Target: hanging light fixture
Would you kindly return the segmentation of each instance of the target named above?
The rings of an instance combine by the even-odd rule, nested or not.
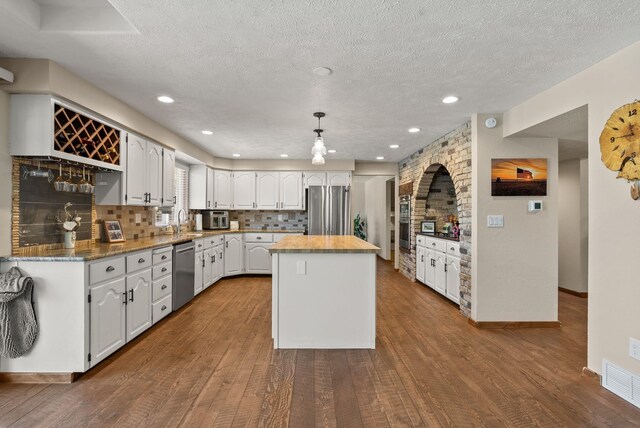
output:
[[[325,113],[321,112],[316,112],[312,115],[318,118],[318,128],[313,130],[313,132],[317,133],[311,152],[313,156],[312,161],[312,165],[325,165],[325,160],[323,156],[327,154],[327,152],[322,135],[323,129],[320,128],[320,118],[325,117]]]

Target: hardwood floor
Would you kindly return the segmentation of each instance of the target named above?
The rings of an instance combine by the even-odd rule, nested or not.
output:
[[[600,387],[594,378],[580,375],[586,360],[586,299],[560,292],[560,329],[479,330],[469,325],[455,307],[424,286],[409,281],[393,270],[390,264],[380,261],[378,267],[378,323],[377,350],[273,350],[270,332],[270,278],[248,277],[223,280],[197,297],[191,304],[179,311],[70,385],[26,385],[0,384],[0,426],[281,426],[310,427],[317,426],[366,427],[379,426],[516,426],[521,427],[640,426],[640,410]]]

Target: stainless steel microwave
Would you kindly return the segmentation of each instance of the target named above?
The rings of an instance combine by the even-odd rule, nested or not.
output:
[[[202,215],[203,229],[210,230],[229,229],[229,216],[227,211],[202,211]]]

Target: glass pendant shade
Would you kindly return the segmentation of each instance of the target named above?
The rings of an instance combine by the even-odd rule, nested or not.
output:
[[[319,154],[314,154],[313,158],[312,159],[312,165],[323,165],[325,164],[325,160],[323,156]]]

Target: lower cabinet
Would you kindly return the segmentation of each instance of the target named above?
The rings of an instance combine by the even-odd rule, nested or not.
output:
[[[225,235],[224,252],[224,276],[228,276],[242,274],[244,271],[243,243],[244,239],[242,233],[234,234]]]
[[[272,270],[271,256],[269,252],[270,247],[274,244],[270,243],[264,244],[262,243],[247,243],[245,246],[245,267],[246,273],[270,274]]]
[[[427,252],[425,247],[420,246],[416,246],[416,280],[421,281],[419,282],[425,283],[425,277],[427,265],[431,263],[431,259],[427,260]]]
[[[459,294],[460,290],[460,258],[456,257],[448,256],[447,258],[446,273],[446,296],[451,300],[459,304],[460,296]]]
[[[173,246],[153,250],[152,289],[152,323],[155,324],[163,318],[172,312],[173,264],[172,260],[173,250]]]
[[[152,326],[151,301],[151,291],[152,287],[151,276],[151,269],[147,269],[128,276],[126,280],[127,290],[126,318],[127,330],[127,341],[132,340],[147,329]]]
[[[446,281],[446,272],[447,258],[446,254],[442,253],[438,251],[434,251],[433,254],[433,267],[435,279],[433,287],[434,285],[435,290],[444,295],[446,295],[447,284]]]
[[[416,249],[416,280],[424,283],[453,301],[459,304],[460,270],[459,243],[435,238],[418,235]]]
[[[126,294],[126,278],[121,278],[99,285],[90,288],[90,348],[91,358],[90,365],[93,366],[107,357],[125,344],[127,339],[125,302]]]
[[[204,251],[202,250],[200,251],[196,251],[195,256],[194,286],[194,295],[199,294],[203,290],[204,280],[204,274],[205,264]]]

